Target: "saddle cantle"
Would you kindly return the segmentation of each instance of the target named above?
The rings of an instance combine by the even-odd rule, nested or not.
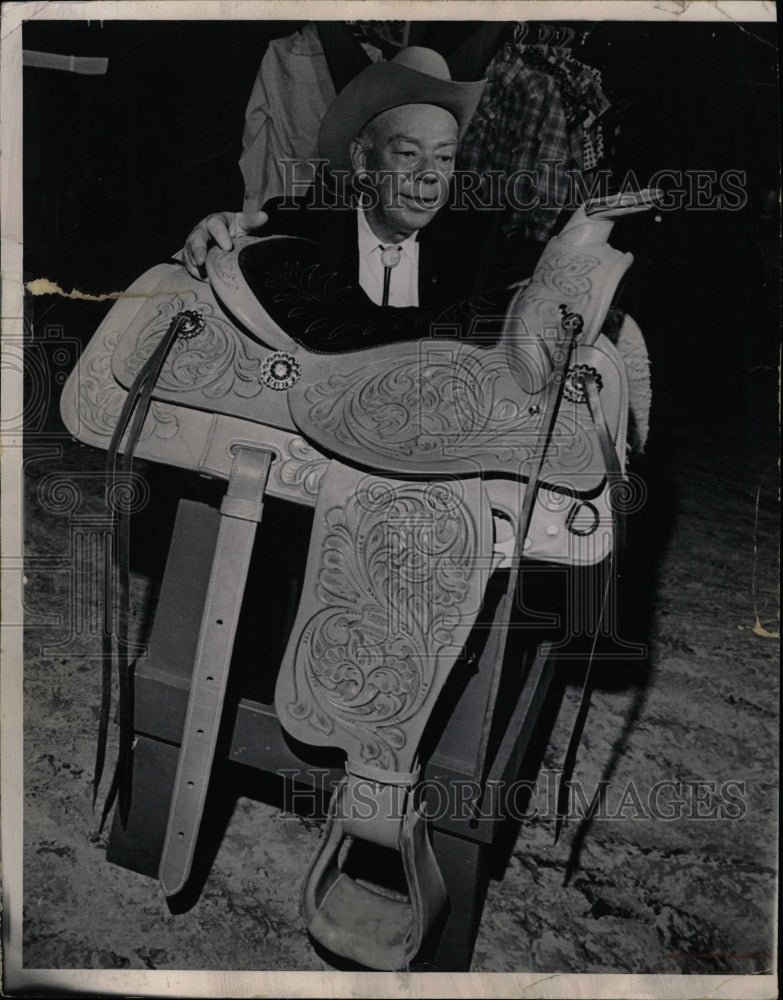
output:
[[[624,465],[629,385],[620,355],[600,331],[617,285],[632,260],[606,243],[611,222],[591,220],[581,210],[547,247],[531,280],[500,315],[488,305],[425,316],[406,309],[375,315],[357,291],[328,268],[318,245],[288,238],[241,239],[229,253],[213,248],[207,257],[208,285],[190,279],[181,267],[163,264],[144,275],[106,317],[65,388],[61,406],[65,424],[78,439],[106,448],[130,388],[177,316],[187,309],[204,319],[193,336],[177,339],[160,371],[136,451],[141,456],[232,480],[223,520],[260,521],[262,492],[316,507],[302,596],[277,682],[275,705],[281,724],[297,741],[344,750],[347,772],[332,800],[322,843],[305,879],[301,903],[311,935],[333,951],[375,969],[407,967],[445,904],[445,892],[417,800],[418,746],[434,704],[477,617],[489,577],[500,561],[496,535],[499,515],[510,523],[512,542],[501,563],[515,567],[520,556],[575,565],[601,562],[612,549],[612,513],[607,464]],[[161,873],[167,891],[177,891],[186,881],[201,813],[178,812],[178,797],[204,793],[213,749],[192,758],[186,730]],[[345,841],[393,852],[402,867],[405,891],[393,893],[354,877],[345,864]],[[215,629],[206,610],[199,647],[209,651]],[[201,720],[198,683],[194,679],[187,719]],[[219,721],[222,694],[211,695],[209,715]],[[221,639],[220,657],[227,669],[231,644]],[[237,467],[243,491],[231,500]],[[371,346],[361,346],[361,329],[372,331]],[[264,468],[256,486],[246,468]],[[251,457],[261,449],[272,461]]]

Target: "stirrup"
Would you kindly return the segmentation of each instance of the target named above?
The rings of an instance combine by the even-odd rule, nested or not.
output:
[[[406,970],[446,903],[448,894],[428,837],[426,819],[418,808],[414,791],[419,772],[389,772],[348,759],[346,776],[339,782],[332,799],[322,841],[306,875],[302,895],[302,910],[311,936],[334,953],[370,967],[392,970]],[[343,870],[345,843],[356,839],[400,852],[408,893],[407,899],[363,880],[359,881]]]

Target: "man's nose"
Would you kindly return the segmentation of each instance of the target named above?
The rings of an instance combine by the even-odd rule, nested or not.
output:
[[[438,169],[438,165],[432,157],[426,157],[421,161],[417,175],[417,179],[420,184],[431,186],[439,184],[443,176],[442,172]]]
[[[433,153],[429,153],[423,152],[419,161],[417,174],[418,180],[422,183],[433,184],[438,182],[439,176],[438,166]]]

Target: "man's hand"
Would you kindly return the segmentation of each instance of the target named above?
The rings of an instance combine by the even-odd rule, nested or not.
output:
[[[198,223],[188,236],[183,252],[183,260],[188,271],[194,277],[200,279],[204,277],[203,269],[209,244],[216,243],[222,250],[229,251],[233,248],[233,241],[237,236],[250,234],[260,229],[268,220],[268,215],[262,211],[250,213],[221,212],[212,214]]]

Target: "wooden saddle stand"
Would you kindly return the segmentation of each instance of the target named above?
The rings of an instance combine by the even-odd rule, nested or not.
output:
[[[615,547],[612,491],[623,478],[629,399],[626,369],[614,345],[600,332],[620,279],[633,260],[606,242],[615,216],[651,206],[647,193],[579,210],[546,248],[530,282],[516,293],[492,347],[439,336],[334,354],[309,351],[284,330],[290,295],[279,283],[262,295],[246,279],[256,254],[290,257],[311,285],[320,267],[307,241],[241,238],[231,253],[212,248],[207,260],[208,283],[192,280],[176,262],[147,271],[109,311],[64,389],[61,408],[66,427],[80,441],[109,450],[109,496],[118,516],[120,609],[108,638],[116,641],[120,683],[119,799],[107,856],[119,864],[160,878],[167,897],[181,892],[188,882],[218,741],[233,647],[253,543],[266,495],[315,509],[302,592],[276,682],[274,704],[241,699],[233,725],[229,758],[312,783],[302,746],[337,748],[345,753],[345,774],[327,769],[334,788],[321,843],[303,882],[303,920],[314,939],[333,953],[372,969],[407,969],[425,951],[429,968],[468,968],[487,884],[487,853],[504,813],[501,789],[515,780],[552,674],[551,643],[540,641],[522,657],[507,644],[521,561],[585,568],[607,564]],[[147,655],[135,659],[127,638],[127,512],[119,498],[134,455],[229,481],[220,509],[181,500]],[[402,892],[353,873],[349,856],[364,850],[400,867]],[[103,766],[110,682],[106,674],[96,784]],[[462,676],[455,699],[439,697],[457,662]],[[465,655],[478,622],[485,636],[478,656]],[[259,636],[259,670],[275,673],[277,663],[264,663]],[[499,599],[485,602],[490,577]],[[435,789],[441,809],[427,813]],[[418,756],[427,725],[427,757]]]

